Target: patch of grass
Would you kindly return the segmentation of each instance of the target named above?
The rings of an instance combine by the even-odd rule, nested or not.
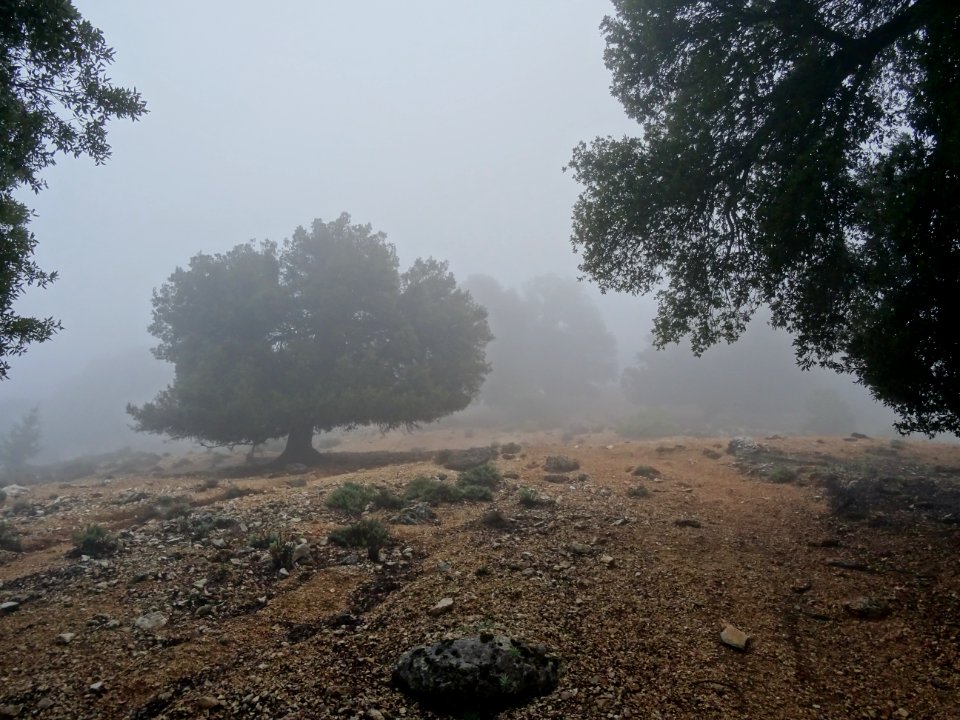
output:
[[[517,501],[519,505],[529,508],[539,506],[555,504],[553,499],[541,496],[533,489],[528,487],[521,487],[517,494]]]
[[[81,555],[86,555],[97,558],[113,555],[118,550],[118,544],[116,538],[100,525],[94,523],[86,526],[84,530],[73,534],[74,548],[74,554]]]
[[[504,478],[498,469],[489,463],[485,463],[481,465],[459,473],[458,479],[458,483],[461,487],[472,486],[480,486],[486,488],[493,489],[497,487]]]
[[[456,502],[462,499],[462,492],[460,488],[437,479],[424,476],[417,476],[409,483],[404,492],[404,499],[408,501],[421,500],[433,505]]]
[[[254,549],[263,550],[268,550],[279,538],[279,533],[263,533],[250,537],[248,540],[248,545]]]
[[[18,552],[22,550],[22,544],[20,538],[12,528],[4,522],[0,521],[0,549],[13,552]]]
[[[639,465],[634,467],[631,473],[633,476],[653,479],[661,477],[662,473],[654,467],[647,465]]]
[[[468,501],[491,501],[493,498],[493,493],[489,488],[477,485],[466,485],[460,488],[462,499]]]
[[[772,469],[767,477],[771,482],[783,484],[794,482],[798,479],[798,474],[795,469],[780,465]]]
[[[222,499],[229,500],[240,498],[251,495],[258,494],[258,491],[252,488],[233,485],[229,485],[224,491],[221,496]]]
[[[329,541],[335,544],[346,547],[367,547],[368,557],[373,563],[379,561],[380,548],[384,545],[388,538],[387,530],[380,522],[374,519],[367,519],[355,524],[334,530],[328,536]]]
[[[386,487],[379,486],[375,488],[375,493],[372,499],[374,506],[379,509],[389,509],[393,510],[402,508],[405,504],[402,498]]]
[[[329,508],[339,510],[350,514],[359,515],[373,499],[375,490],[371,487],[352,482],[347,482],[330,492],[325,501],[325,505]]]

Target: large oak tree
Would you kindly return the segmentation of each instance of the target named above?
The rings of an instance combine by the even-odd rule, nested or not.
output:
[[[106,132],[110,118],[136,119],[147,110],[138,92],[113,85],[105,72],[114,57],[101,32],[84,19],[69,0],[3,0],[0,4],[0,380],[4,380],[10,367],[7,358],[23,354],[30,343],[46,341],[60,326],[55,319],[24,316],[15,311],[15,304],[29,286],[45,287],[56,278],[56,273],[44,271],[32,259],[37,240],[29,229],[30,210],[14,196],[19,187],[38,191],[44,187],[41,171],[54,163],[58,154],[87,155],[99,164],[111,155]]]
[[[256,444],[277,436],[288,438],[281,461],[310,463],[317,458],[311,442],[314,432],[370,424],[387,428],[432,421],[468,406],[489,370],[483,351],[490,338],[485,312],[456,282],[442,261],[418,260],[402,274],[394,248],[368,225],[354,225],[345,213],[333,222],[314,221],[309,231],[301,227],[284,243],[243,244],[224,254],[195,256],[187,269],[177,269],[153,296],[154,318],[150,330],[160,341],[154,355],[175,365],[175,380],[152,403],[128,408],[140,430],[196,439],[213,445]]]
[[[960,3],[932,0],[615,0],[616,14],[603,22],[614,94],[643,130],[638,138],[600,138],[575,150],[571,166],[584,189],[574,211],[574,245],[583,251],[582,269],[606,289],[639,293],[657,291],[659,308],[653,332],[660,347],[688,335],[696,352],[720,341],[735,341],[758,306],[770,305],[773,324],[792,332],[797,359],[804,368],[817,364],[852,374],[900,415],[899,430],[960,433],[960,315],[960,102]]]

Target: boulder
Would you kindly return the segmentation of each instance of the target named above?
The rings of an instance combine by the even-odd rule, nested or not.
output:
[[[393,676],[394,683],[426,705],[441,708],[457,708],[470,707],[476,710],[489,710],[518,705],[533,697],[549,693],[556,687],[559,673],[559,658],[542,645],[534,645],[502,635],[483,634],[446,640],[431,646],[418,646],[404,654],[395,668]]]

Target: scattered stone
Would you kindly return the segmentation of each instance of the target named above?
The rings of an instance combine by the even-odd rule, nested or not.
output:
[[[723,643],[738,650],[746,650],[751,638],[751,637],[735,626],[729,623],[725,623],[723,628],[720,634],[720,638]]]
[[[20,608],[20,603],[13,601],[7,601],[0,604],[0,612],[5,613],[10,613],[16,611]]]
[[[89,691],[96,693],[102,693],[105,689],[105,684],[102,680],[94,683],[89,686]]]
[[[580,469],[580,464],[578,461],[563,455],[551,456],[546,457],[543,468],[550,473],[563,473],[572,472]]]
[[[608,567],[612,567],[615,563],[615,559],[609,555],[605,554],[600,557],[601,563]]]
[[[428,610],[428,614],[435,617],[448,613],[453,609],[454,602],[452,598],[446,597],[437,602],[433,607]]]
[[[341,561],[341,565],[356,565],[360,563],[360,558],[358,554],[354,553],[350,553],[343,557]]]
[[[444,708],[481,707],[485,709],[518,705],[531,698],[552,692],[558,681],[559,659],[544,646],[530,644],[504,636],[484,634],[445,640],[435,645],[416,647],[404,654],[394,670],[393,677],[395,683],[427,705]]]
[[[698,520],[690,518],[681,518],[674,521],[674,526],[680,527],[701,528],[702,526],[701,522]]]
[[[54,706],[54,701],[50,697],[46,696],[37,701],[37,708],[41,710],[45,710],[50,708]]]
[[[22,709],[21,705],[5,704],[0,706],[0,718],[18,718]]]
[[[801,594],[805,593],[812,589],[812,582],[805,580],[795,582],[791,587],[791,589],[794,593]]]
[[[577,555],[588,555],[593,553],[593,548],[589,545],[582,543],[576,542],[572,542],[569,546],[570,551]]]
[[[67,645],[76,637],[76,633],[66,632],[57,635],[56,639],[56,643],[60,645]]]
[[[828,566],[847,570],[863,572],[872,572],[872,569],[867,565],[863,563],[854,561],[846,561],[838,559],[832,559],[825,562]]]
[[[215,697],[211,696],[203,696],[197,701],[197,705],[202,709],[208,710],[219,707],[221,705],[221,701]]]
[[[285,578],[289,577],[289,571],[285,568],[280,568],[278,572],[278,574],[281,578]]]
[[[739,436],[741,437],[735,437],[729,441],[727,448],[727,453],[738,457],[742,457],[755,455],[762,451],[762,446],[749,437]]]
[[[167,624],[168,618],[162,613],[158,611],[154,611],[140,616],[134,621],[134,626],[141,631],[148,632],[161,628]]]
[[[890,614],[891,610],[888,603],[883,599],[867,596],[863,596],[843,603],[844,610],[849,614],[860,619],[870,619],[872,620],[885,618]]]
[[[369,720],[385,720],[383,713],[376,709],[370,709],[366,711],[366,715]]]
[[[301,542],[294,547],[291,556],[291,564],[301,563],[310,561],[311,557],[310,552],[310,546],[308,542]]]

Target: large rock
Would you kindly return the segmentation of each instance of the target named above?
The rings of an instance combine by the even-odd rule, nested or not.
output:
[[[394,670],[394,682],[402,689],[415,696],[423,703],[437,707],[469,707],[479,710],[495,709],[520,704],[532,697],[549,693],[557,686],[560,660],[543,645],[530,645],[520,640],[492,634],[482,634],[443,641],[431,646],[418,646],[405,653]]]

